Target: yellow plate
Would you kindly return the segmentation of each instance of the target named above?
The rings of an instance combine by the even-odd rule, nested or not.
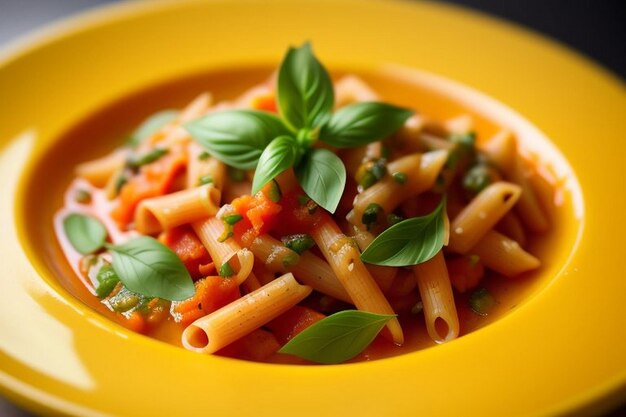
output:
[[[16,45],[0,57],[0,229],[0,385],[2,393],[34,411],[90,416],[117,415],[131,416],[224,415],[375,416],[550,415],[568,412],[597,413],[614,405],[624,395],[626,380],[626,301],[626,279],[621,268],[626,232],[625,164],[626,94],[620,81],[579,56],[536,35],[489,18],[452,7],[428,3],[344,0],[304,1],[240,1],[131,3],[99,10],[44,31]],[[39,160],[61,134],[102,107],[149,85],[217,68],[277,62],[287,45],[311,39],[327,66],[374,68],[392,63],[428,71],[462,83],[498,99],[538,126],[565,156],[569,166],[531,125],[510,110],[475,92],[430,75],[387,66],[383,69],[401,77],[410,75],[457,96],[479,101],[482,113],[495,112],[530,135],[546,158],[565,171],[572,167],[581,186],[570,176],[579,221],[569,221],[562,245],[553,242],[558,260],[524,303],[497,322],[446,345],[371,363],[317,367],[266,365],[194,354],[120,329],[80,303],[55,281],[52,264],[36,250],[38,233],[25,227],[39,207],[23,207],[29,192],[19,178],[35,171],[26,161]],[[50,241],[49,231],[41,229],[41,242]],[[39,186],[43,188],[52,180],[42,175]]]

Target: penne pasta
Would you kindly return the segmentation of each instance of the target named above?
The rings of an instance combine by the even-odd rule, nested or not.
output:
[[[443,253],[439,252],[436,256],[421,264],[413,266],[413,270],[423,304],[426,327],[431,338],[438,343],[443,343],[455,339],[459,333],[459,322],[451,286],[444,258]]]
[[[292,274],[288,273],[264,286],[221,308],[212,313],[197,320],[187,327],[182,334],[182,343],[185,348],[200,353],[213,353],[257,329],[285,312],[308,296],[313,291],[310,287],[298,284]]]
[[[490,185],[481,192],[455,217],[450,226],[450,238],[448,248],[453,251],[464,254],[468,251],[512,208],[519,198],[521,191],[517,185],[504,182],[497,182]]]
[[[306,285],[310,286],[317,291],[348,303],[352,303],[352,300],[336,277],[329,265],[323,260],[307,251],[299,255],[286,247],[279,241],[268,235],[261,235],[253,240],[249,248],[268,270],[281,273],[292,272],[299,281]]]
[[[316,227],[311,232],[313,238],[353,302],[358,309],[380,314],[395,314],[389,303],[371,276],[360,258],[360,253],[353,240],[343,234],[329,216],[324,216],[324,220]],[[399,345],[404,344],[404,338],[401,326],[396,317],[387,323],[393,342]]]
[[[217,159],[209,156],[203,148],[195,142],[191,142],[188,149],[189,155],[189,161],[187,169],[187,173],[186,188],[193,188],[206,183],[211,183],[218,190],[223,191],[226,172],[226,165]]]
[[[220,191],[211,184],[202,186],[143,200],[139,204],[135,212],[134,220],[136,229],[140,232],[146,234],[152,234],[204,218],[215,215],[219,208]]]
[[[399,159],[388,164],[389,173],[405,173],[407,177],[405,184],[398,184],[391,176],[387,176],[372,186],[357,195],[354,202],[354,208],[348,219],[351,223],[363,227],[362,217],[367,207],[371,204],[378,204],[385,213],[390,213],[406,199],[425,191],[433,186],[437,176],[447,158],[447,151],[435,151],[422,154],[414,154]]]
[[[526,251],[515,241],[496,231],[490,231],[470,250],[471,254],[477,255],[482,263],[488,268],[508,277],[513,277],[528,271],[538,268],[541,264],[538,259]]]

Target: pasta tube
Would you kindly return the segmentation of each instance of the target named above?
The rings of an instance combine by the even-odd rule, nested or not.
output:
[[[478,256],[483,264],[488,268],[508,277],[512,277],[527,271],[538,268],[541,264],[538,259],[526,251],[515,241],[496,231],[490,231],[471,249],[471,253]]]
[[[283,276],[202,318],[198,319],[186,328],[182,335],[182,344],[186,349],[201,353],[213,353],[257,329],[287,311],[308,296],[313,291],[310,287],[298,284],[292,274],[288,273]]]
[[[428,333],[433,340],[438,343],[443,343],[455,339],[459,333],[459,322],[451,286],[446,265],[444,259],[443,252],[440,251],[437,255],[424,263],[413,266],[413,270],[416,279],[423,305],[426,324]]]
[[[316,243],[355,305],[358,309],[380,314],[395,314],[389,303],[361,260],[359,251],[354,241],[343,234],[329,216],[325,215],[324,220],[313,229],[311,234]],[[401,345],[404,341],[403,332],[398,320],[395,318],[386,323],[395,344]]]
[[[408,176],[404,184],[397,183],[390,174],[356,196],[354,202],[354,208],[349,217],[350,222],[363,227],[362,216],[369,204],[378,204],[385,213],[390,213],[401,203],[408,198],[425,191],[432,187],[447,158],[447,151],[440,150],[423,154],[417,153],[399,159],[388,164],[388,172],[393,173],[404,173]]]
[[[136,229],[142,234],[152,234],[216,214],[219,208],[220,192],[211,183],[203,186],[184,190],[161,196],[142,200],[136,209],[134,219]]]
[[[482,191],[455,217],[450,226],[450,234],[449,249],[456,252],[464,254],[472,248],[486,233],[492,229],[495,225],[513,206],[518,200],[522,190],[515,184],[504,182],[497,182],[490,185]]]

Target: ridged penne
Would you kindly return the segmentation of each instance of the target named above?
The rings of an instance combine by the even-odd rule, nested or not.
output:
[[[515,184],[503,182],[497,182],[490,185],[482,191],[455,217],[450,226],[450,239],[448,248],[453,251],[464,254],[474,246],[514,205],[517,201],[521,193],[520,188]]]
[[[538,259],[526,251],[515,241],[496,231],[490,231],[473,247],[469,253],[479,256],[481,262],[488,268],[508,277],[513,277],[522,273],[538,268],[541,264]]]
[[[425,191],[432,187],[447,157],[447,151],[435,151],[422,154],[413,154],[394,161],[388,164],[388,173],[404,173],[408,177],[403,185],[396,182],[391,175],[385,177],[356,196],[353,211],[350,215],[349,222],[358,225],[362,225],[362,217],[365,210],[369,205],[374,203],[379,205],[385,213],[390,213],[405,199]]]
[[[413,266],[413,270],[419,289],[420,294],[423,304],[423,309],[428,333],[435,342],[442,343],[455,339],[459,333],[459,322],[451,286],[444,258],[443,253],[439,252],[436,256],[421,264]]]
[[[292,272],[298,281],[310,286],[317,291],[348,303],[352,303],[351,299],[335,275],[328,263],[307,251],[300,255],[284,246],[281,242],[268,235],[261,235],[255,238],[249,248],[254,254],[270,271],[283,273],[288,272]]]
[[[311,234],[316,243],[355,305],[358,309],[380,314],[395,314],[389,303],[361,260],[358,248],[352,239],[343,234],[329,216],[324,216],[324,220],[312,230]],[[403,344],[404,340],[403,332],[396,317],[386,323],[395,344]]]
[[[182,334],[182,343],[185,348],[200,353],[213,353],[257,329],[288,310],[301,301],[311,293],[312,288],[297,283],[292,274],[288,273],[264,286],[197,320],[187,327]]]
[[[146,234],[153,234],[184,224],[215,215],[219,209],[220,191],[211,184],[143,200],[139,204],[135,212],[134,220],[136,229],[140,232]]]

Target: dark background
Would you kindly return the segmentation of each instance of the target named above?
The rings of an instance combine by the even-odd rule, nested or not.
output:
[[[461,5],[509,20],[547,35],[584,54],[622,78],[626,80],[626,0],[447,0],[447,2]],[[116,2],[120,0],[0,0],[0,48],[13,39],[47,23],[80,11],[103,4]],[[0,397],[0,417],[31,417],[31,414],[19,409]],[[613,417],[626,416],[626,406],[609,415]]]

